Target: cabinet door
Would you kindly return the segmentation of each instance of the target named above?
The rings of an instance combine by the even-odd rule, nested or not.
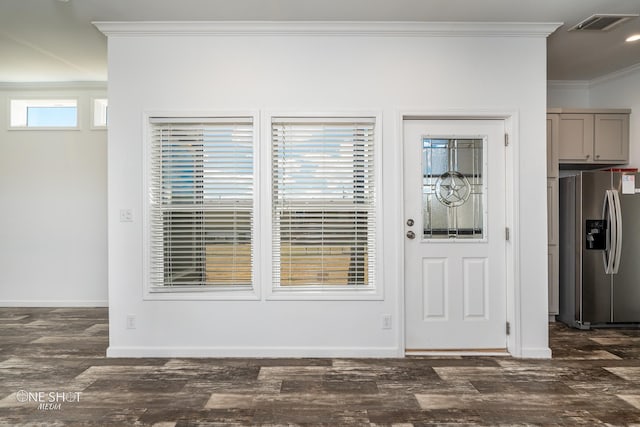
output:
[[[628,162],[629,154],[629,115],[625,114],[595,114],[595,133],[594,158],[596,162],[617,162],[624,163]]]
[[[558,234],[559,229],[558,186],[558,178],[547,178],[547,192],[548,246],[548,293],[549,315],[555,315],[559,314],[559,250],[558,245],[559,241]]]
[[[594,131],[594,114],[560,114],[559,125],[559,137],[558,156],[560,161],[567,163],[583,163],[592,161],[593,155]]]
[[[547,114],[547,177],[558,177],[558,134],[559,114]]]
[[[559,264],[559,257],[558,246],[548,246],[548,303],[549,315],[559,315],[559,272],[558,268]]]
[[[547,209],[548,245],[558,245],[558,178],[547,178]]]

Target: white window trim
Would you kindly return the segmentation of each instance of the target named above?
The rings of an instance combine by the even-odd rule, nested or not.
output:
[[[96,125],[95,123],[96,105],[96,101],[106,99],[107,101],[107,109],[108,107],[108,98],[105,96],[94,96],[96,97],[91,97],[90,102],[90,119],[91,124],[90,129],[93,130],[106,130],[108,127],[108,115],[107,118],[107,123],[104,125]]]
[[[338,301],[367,300],[384,300],[384,286],[383,263],[384,255],[383,232],[384,227],[382,211],[383,201],[381,189],[382,185],[382,113],[378,111],[327,112],[269,111],[262,114],[262,127],[261,139],[263,147],[263,157],[259,174],[259,181],[263,184],[260,195],[263,199],[263,209],[260,216],[262,230],[269,230],[268,234],[262,236],[261,257],[261,263],[263,270],[260,275],[266,300],[334,300]],[[292,289],[288,288],[276,288],[273,283],[272,274],[272,251],[273,235],[271,231],[272,227],[272,175],[271,167],[272,147],[271,132],[273,119],[282,117],[301,118],[354,118],[369,117],[375,119],[374,148],[376,158],[374,173],[376,183],[375,190],[376,234],[375,238],[376,252],[375,274],[376,278],[375,286],[357,289],[342,287],[333,289],[308,287]]]
[[[215,112],[209,111],[148,111],[143,113],[142,122],[143,189],[142,193],[143,211],[143,300],[259,300],[261,296],[261,276],[259,276],[261,269],[260,250],[256,245],[261,241],[258,237],[262,231],[260,217],[260,198],[261,186],[258,178],[260,159],[260,139],[259,128],[260,118],[258,113],[254,111]],[[253,120],[254,150],[254,198],[253,202],[254,216],[254,225],[252,237],[254,245],[253,286],[223,287],[212,287],[206,286],[171,288],[151,287],[150,282],[150,210],[148,190],[150,184],[151,138],[152,140],[150,121],[151,117],[169,117],[176,118],[209,117],[218,118],[249,117]]]
[[[81,130],[81,121],[83,117],[81,112],[82,106],[79,97],[75,96],[65,96],[67,95],[53,96],[50,95],[46,96],[10,96],[7,100],[7,129],[11,131],[60,131]],[[76,102],[76,126],[39,126],[31,127],[26,125],[24,126],[12,126],[12,101],[49,101],[61,100],[72,100]]]

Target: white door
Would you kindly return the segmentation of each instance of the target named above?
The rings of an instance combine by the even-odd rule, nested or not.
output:
[[[404,120],[404,194],[406,351],[461,350],[504,351],[506,347],[506,286],[505,143],[505,125],[503,120]]]

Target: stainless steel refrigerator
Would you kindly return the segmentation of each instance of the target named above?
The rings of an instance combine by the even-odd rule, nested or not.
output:
[[[560,179],[559,193],[560,257],[560,309],[559,320],[571,326],[583,329],[631,324],[640,325],[640,194],[635,185],[640,186],[640,173],[589,171]]]

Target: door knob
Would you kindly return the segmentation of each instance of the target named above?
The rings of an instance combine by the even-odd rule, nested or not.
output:
[[[411,239],[415,239],[416,235],[415,234],[413,231],[408,231],[406,235],[407,237],[407,238]]]
[[[406,223],[408,227],[409,226],[413,226],[414,224],[414,220],[412,219],[408,219]]]

